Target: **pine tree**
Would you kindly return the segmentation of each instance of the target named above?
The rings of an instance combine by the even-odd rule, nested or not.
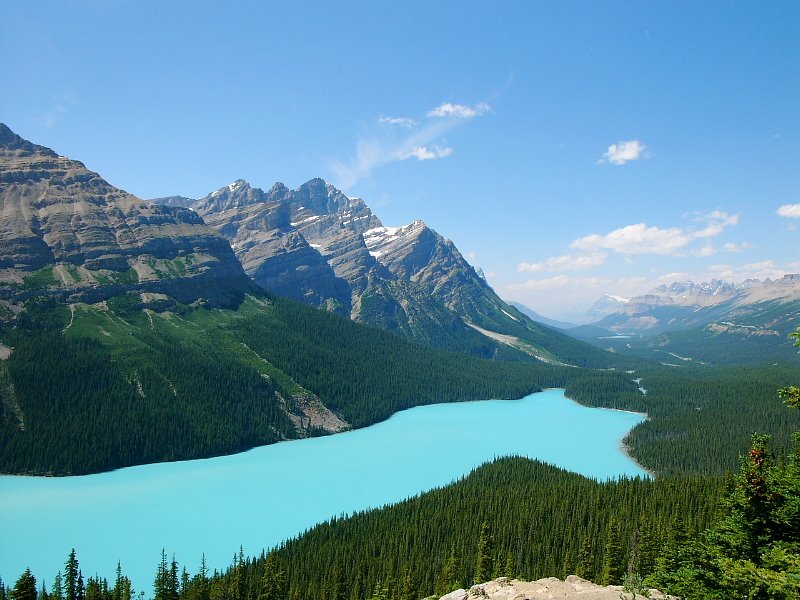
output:
[[[74,548],[72,548],[65,566],[64,581],[64,592],[65,600],[77,600],[79,568],[79,565]]]
[[[359,570],[356,574],[355,578],[352,585],[351,591],[350,600],[363,600],[366,592],[365,587],[364,578],[362,572]]]
[[[614,585],[621,584],[624,576],[624,571],[622,553],[622,549],[619,536],[619,526],[616,518],[612,516],[609,522],[606,542],[604,550],[604,555],[603,570],[601,580],[601,585]]]
[[[210,586],[208,578],[208,568],[206,563],[205,554],[203,553],[201,557],[201,563],[199,571],[195,577],[196,583],[196,600],[210,600]]]
[[[516,579],[516,558],[513,552],[509,551],[506,556],[506,560],[502,574],[510,580]]]
[[[389,596],[390,592],[388,586],[381,581],[377,581],[375,585],[373,592],[369,599],[370,600],[389,600]]]
[[[28,567],[16,582],[9,595],[11,600],[37,600],[36,580]]]
[[[461,567],[460,559],[456,551],[455,544],[451,548],[451,552],[445,563],[436,583],[436,593],[440,595],[444,595],[456,589],[460,588],[462,584]]]
[[[581,541],[580,547],[577,560],[574,571],[576,576],[589,580],[594,580],[596,576],[594,565],[594,558],[592,554],[593,544],[589,535],[585,534]]]
[[[172,580],[172,571],[170,563],[168,563],[166,553],[163,548],[154,583],[154,600],[175,600],[173,594],[174,586]],[[174,563],[174,558],[172,562]]]
[[[85,600],[85,586],[83,577],[81,572],[79,569],[78,576],[76,586],[76,600]]]
[[[330,596],[331,600],[347,600],[348,596],[347,591],[347,586],[345,580],[341,563],[338,560],[331,575],[331,581],[330,588],[331,586]]]
[[[272,551],[265,562],[264,569],[261,581],[259,600],[283,600],[285,596],[286,579],[284,570],[278,561],[277,554]]]
[[[402,578],[402,582],[400,600],[418,600],[418,584],[415,576],[412,570],[406,565],[404,568],[404,572]]]
[[[63,592],[62,575],[60,571],[58,571],[55,576],[53,583],[52,589],[51,600],[64,600]]]
[[[474,581],[476,584],[485,582],[491,579],[493,568],[493,541],[491,531],[488,524],[485,520],[482,524],[478,546],[475,576]]]

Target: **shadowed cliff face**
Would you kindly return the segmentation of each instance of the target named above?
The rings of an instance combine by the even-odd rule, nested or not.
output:
[[[226,240],[190,210],[153,205],[114,187],[82,164],[24,140],[0,123],[0,284],[0,295],[10,301],[43,292],[52,293],[72,300],[99,301],[118,294],[137,290],[169,294],[184,303],[202,299],[216,305],[234,302],[250,285]]]

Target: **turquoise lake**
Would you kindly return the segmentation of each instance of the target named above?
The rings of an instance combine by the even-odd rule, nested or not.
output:
[[[204,553],[210,570],[226,568],[241,545],[246,555],[254,555],[331,517],[398,501],[460,478],[477,466],[498,456],[517,455],[539,459],[597,479],[648,474],[625,454],[620,442],[630,429],[645,419],[639,414],[584,407],[564,397],[563,390],[547,390],[519,400],[441,404],[410,409],[374,426],[327,437],[285,442],[226,457],[133,467],[96,475],[62,478],[0,476],[0,577],[10,586],[28,566],[40,585],[44,578],[49,589],[56,571],[63,568],[70,549],[75,548],[85,578],[97,574],[113,581],[118,559],[137,590],[149,597],[162,548],[194,574]]]

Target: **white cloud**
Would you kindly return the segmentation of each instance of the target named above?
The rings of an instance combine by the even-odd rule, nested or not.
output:
[[[411,158],[416,158],[419,160],[430,160],[447,157],[453,154],[453,148],[434,146],[430,148],[423,146],[419,146],[409,151],[402,154],[397,157],[401,160],[405,160]]]
[[[800,203],[796,204],[788,204],[780,206],[777,211],[777,214],[782,217],[791,218],[800,218]]]
[[[706,244],[700,248],[693,251],[691,255],[698,257],[709,257],[714,255],[718,252],[716,248],[711,244]]]
[[[709,267],[706,272],[694,278],[697,281],[707,281],[714,278],[736,282],[740,282],[749,279],[777,279],[782,277],[789,271],[779,267],[772,259],[758,262],[739,265],[721,264],[716,264]],[[786,265],[791,269],[793,265]]]
[[[540,290],[550,290],[568,287],[596,288],[604,284],[605,280],[598,278],[575,278],[564,275],[558,275],[553,277],[544,279],[529,280],[521,283],[508,285],[506,289],[513,290],[523,290],[527,291]]]
[[[729,252],[741,252],[748,249],[752,249],[754,246],[747,242],[743,242],[739,244],[735,243],[726,243],[723,245],[723,249]]]
[[[389,127],[373,127],[357,138],[355,155],[343,160],[332,160],[328,162],[328,169],[334,173],[334,182],[345,191],[357,182],[369,176],[373,169],[393,162],[416,158],[420,160],[430,160],[444,158],[452,155],[455,151],[444,143],[444,136],[450,131],[471,119],[487,112],[490,108],[488,104],[479,104],[473,107],[450,103],[445,103],[427,113],[427,118],[420,121],[407,117],[378,117],[378,123]]]
[[[730,215],[726,212],[717,210],[705,215],[700,216],[695,219],[698,222],[704,222],[709,224],[704,229],[694,232],[694,237],[701,238],[716,237],[722,233],[726,227],[739,224],[739,215]]]
[[[428,112],[426,116],[436,118],[453,117],[463,119],[470,119],[484,114],[492,108],[486,103],[480,103],[473,107],[460,104],[448,103],[444,103]]]
[[[411,118],[405,117],[392,117],[380,116],[377,122],[384,124],[399,126],[407,128],[412,128],[417,126],[419,122]]]
[[[690,244],[695,240],[715,237],[724,232],[727,227],[738,224],[740,215],[730,215],[721,211],[716,211],[698,217],[694,220],[708,224],[703,229],[695,230],[680,228],[661,228],[640,223],[626,226],[606,234],[592,234],[575,240],[570,247],[576,249],[596,252],[607,250],[626,255],[646,254],[669,255],[685,254]],[[710,256],[717,251],[708,242],[705,246],[692,252],[698,256]]]
[[[623,254],[658,254],[667,255],[674,254],[688,245],[693,239],[691,235],[684,230],[679,228],[662,229],[657,227],[649,227],[643,223],[639,223],[621,228],[604,235],[593,234],[575,240],[570,247],[577,249],[590,251],[609,250]]]
[[[659,276],[656,280],[659,284],[666,283],[668,284],[677,281],[686,281],[691,279],[690,275],[685,272],[672,272]]]
[[[617,165],[622,165],[630,161],[648,157],[646,145],[638,140],[630,140],[626,141],[621,141],[616,144],[609,145],[607,152],[604,153],[602,158],[597,162],[602,163],[608,162]]]
[[[605,263],[607,257],[607,253],[591,253],[593,254],[571,255],[552,257],[540,263],[520,263],[517,267],[517,271],[522,272],[560,271],[579,270],[585,270],[600,266]]]

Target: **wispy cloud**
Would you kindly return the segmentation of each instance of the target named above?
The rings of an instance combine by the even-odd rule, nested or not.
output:
[[[407,153],[400,156],[400,160],[404,160],[410,158],[416,158],[419,160],[431,160],[439,158],[444,158],[453,154],[453,148],[434,146],[430,148],[423,146],[418,146]]]
[[[608,280],[595,277],[589,278],[575,278],[564,275],[557,275],[550,278],[529,280],[521,283],[506,285],[507,289],[513,291],[534,291],[560,289],[573,287],[582,289],[591,288],[597,289],[603,287],[608,284]]]
[[[722,211],[717,210],[705,215],[698,216],[694,221],[708,224],[704,229],[694,232],[694,237],[699,238],[704,238],[715,237],[721,234],[725,228],[739,223],[739,214],[730,215]]]
[[[449,157],[454,153],[454,149],[445,143],[444,138],[447,133],[466,122],[482,115],[490,110],[490,105],[483,103],[472,106],[449,103],[444,103],[427,113],[425,118],[419,120],[409,117],[394,117],[380,116],[376,121],[385,127],[370,127],[357,139],[355,155],[343,160],[329,161],[328,168],[334,173],[338,186],[346,190],[357,182],[369,176],[374,169],[393,162],[415,158],[421,161],[428,161]]]
[[[754,263],[748,263],[740,265],[720,264],[716,264],[709,267],[705,273],[697,277],[696,280],[703,281],[709,280],[713,278],[739,282],[749,279],[777,279],[782,277],[787,274],[787,270],[778,266],[773,260],[767,260]],[[792,264],[786,266],[792,269]]]
[[[558,256],[549,258],[542,262],[536,263],[520,263],[517,267],[517,271],[522,272],[538,272],[547,271],[554,272],[565,271],[586,270],[600,266],[605,263],[607,256],[605,253],[593,253],[591,254]]]
[[[450,103],[444,103],[427,113],[427,117],[442,118],[450,117],[462,119],[470,119],[484,114],[491,109],[490,105],[486,103],[479,103],[473,107],[466,105]]]
[[[715,211],[694,219],[707,225],[703,229],[696,230],[681,228],[662,228],[641,223],[626,226],[605,234],[592,234],[575,240],[570,247],[575,249],[593,252],[607,250],[626,255],[648,254],[667,255],[678,255],[685,254],[688,248],[695,240],[712,238],[720,235],[727,227],[738,224],[739,216],[726,213],[722,211]],[[709,242],[693,252],[696,256],[709,256],[715,252]]]
[[[791,218],[800,218],[800,203],[796,204],[788,204],[780,206],[777,211],[777,214],[782,217]]]
[[[53,99],[52,104],[44,114],[35,119],[38,124],[48,129],[56,126],[70,109],[76,104],[76,98],[70,89],[65,89]]]
[[[377,122],[384,124],[408,128],[412,128],[418,125],[420,123],[414,119],[406,117],[392,117],[380,116]]]
[[[748,249],[752,249],[754,246],[747,242],[743,242],[738,244],[729,242],[722,245],[724,250],[730,252],[741,252]]]
[[[598,163],[609,163],[619,165],[642,158],[648,158],[650,155],[645,144],[638,140],[630,140],[626,141],[621,141],[616,144],[610,145]]]

